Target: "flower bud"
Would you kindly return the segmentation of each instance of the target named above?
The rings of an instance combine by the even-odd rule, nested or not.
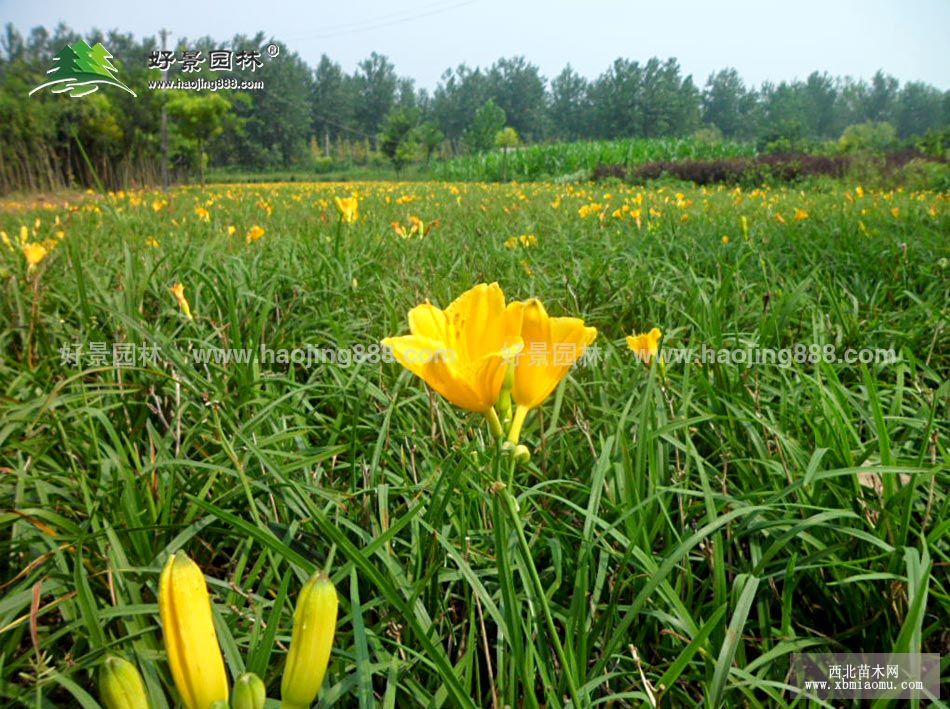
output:
[[[254,673],[247,672],[241,675],[235,680],[231,702],[232,709],[264,709],[266,698],[266,690],[263,681]]]
[[[120,657],[109,656],[101,666],[99,674],[100,696],[103,705],[108,709],[149,709],[149,704],[142,678],[134,664]]]
[[[228,684],[223,660],[212,618],[212,608],[204,576],[200,568],[182,551],[170,556],[160,576],[159,608],[166,651],[172,676],[187,709],[207,709],[216,701],[228,699]]]
[[[303,587],[295,609],[292,634],[281,686],[281,709],[304,709],[312,704],[322,684],[329,661],[337,620],[338,597],[334,586],[326,574],[319,572],[311,577]]]
[[[531,455],[530,451],[527,446],[520,444],[514,448],[514,460],[520,464],[524,464],[530,461]]]

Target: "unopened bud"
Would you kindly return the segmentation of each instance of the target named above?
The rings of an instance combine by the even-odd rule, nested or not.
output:
[[[149,704],[142,678],[134,664],[120,657],[109,656],[102,665],[99,673],[100,695],[103,705],[108,709],[149,709]]]
[[[241,675],[235,680],[231,701],[233,709],[263,709],[266,701],[266,689],[262,680],[254,673],[248,672]]]

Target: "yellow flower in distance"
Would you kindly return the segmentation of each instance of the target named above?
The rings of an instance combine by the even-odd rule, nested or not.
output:
[[[216,701],[227,701],[229,696],[228,683],[223,660],[212,618],[211,603],[204,576],[198,566],[182,551],[170,556],[162,572],[159,584],[159,609],[169,666],[183,703],[189,709],[207,709]]]
[[[498,399],[509,360],[521,350],[521,308],[515,303],[505,305],[504,294],[497,283],[478,285],[464,293],[443,310],[427,302],[412,309],[408,316],[411,335],[385,338],[381,344],[391,349],[397,361],[425,381],[434,389],[455,405],[473,412],[486,413]]]
[[[27,261],[28,267],[28,271],[32,271],[37,265],[45,259],[49,252],[45,245],[39,243],[32,242],[26,243],[22,246],[22,250]]]
[[[805,209],[797,208],[794,215],[794,219],[797,221],[801,221],[805,220],[809,218],[809,214]]]
[[[340,214],[342,222],[347,223],[353,223],[359,220],[358,201],[358,197],[354,193],[351,197],[345,198],[335,197],[334,200],[336,207]]]
[[[636,335],[628,336],[626,340],[629,347],[644,363],[648,364],[658,355],[658,344],[662,334],[659,328],[654,327],[647,333]]]
[[[265,234],[265,230],[258,225],[253,225],[248,231],[246,237],[246,242],[249,243],[253,242],[261,238]]]
[[[189,320],[193,320],[190,305],[184,294],[184,285],[179,282],[169,288],[176,300],[182,312]]]
[[[549,317],[542,303],[535,298],[525,302],[513,304],[522,311],[521,336],[525,346],[518,357],[511,397],[520,408],[531,409],[540,405],[566,376],[585,350],[597,337],[597,328],[585,326],[583,319],[572,317]]]
[[[313,575],[303,587],[295,609],[292,634],[281,685],[281,709],[306,709],[311,706],[322,684],[329,661],[337,622],[338,598],[334,585],[326,574],[321,572]]]

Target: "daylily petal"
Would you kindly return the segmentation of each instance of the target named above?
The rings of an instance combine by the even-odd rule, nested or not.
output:
[[[568,317],[550,318],[540,301],[533,299],[524,303],[523,310],[522,336],[524,340],[524,349],[517,363],[512,397],[519,406],[533,408],[541,404],[567,375],[586,348],[598,336],[595,328],[585,326],[582,319]]]
[[[411,334],[446,342],[446,317],[444,312],[430,303],[425,303],[410,310],[408,317]]]

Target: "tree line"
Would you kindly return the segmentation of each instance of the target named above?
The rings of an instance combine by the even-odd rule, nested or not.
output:
[[[260,80],[263,88],[252,90],[164,91],[147,88],[162,75],[146,59],[161,48],[158,36],[137,40],[132,34],[92,32],[84,38],[91,47],[100,42],[110,51],[119,76],[138,96],[106,89],[76,101],[49,94],[27,95],[45,77],[57,52],[82,38],[65,26],[33,28],[25,37],[8,23],[0,42],[0,190],[51,188],[73,183],[90,184],[97,178],[111,186],[156,182],[160,173],[163,111],[168,120],[167,151],[174,171],[184,174],[209,164],[259,170],[308,166],[341,154],[356,158],[381,149],[397,167],[412,159],[490,149],[502,128],[508,128],[503,143],[649,137],[687,136],[701,130],[711,135],[769,145],[799,146],[839,137],[850,126],[867,123],[888,124],[899,140],[943,130],[950,124],[950,92],[916,81],[901,82],[880,70],[866,81],[813,72],[805,79],[751,86],[731,67],[715,72],[700,87],[673,58],[640,62],[620,57],[595,78],[582,77],[569,65],[550,80],[525,57],[501,58],[487,68],[462,65],[446,70],[433,91],[417,87],[412,77],[401,76],[388,58],[374,51],[350,73],[325,54],[313,68],[279,41],[277,58],[264,57],[256,69],[182,74],[179,63],[169,66],[169,79],[208,77]],[[179,41],[171,53],[261,49],[272,43],[263,35],[234,37],[225,43],[209,37]]]

